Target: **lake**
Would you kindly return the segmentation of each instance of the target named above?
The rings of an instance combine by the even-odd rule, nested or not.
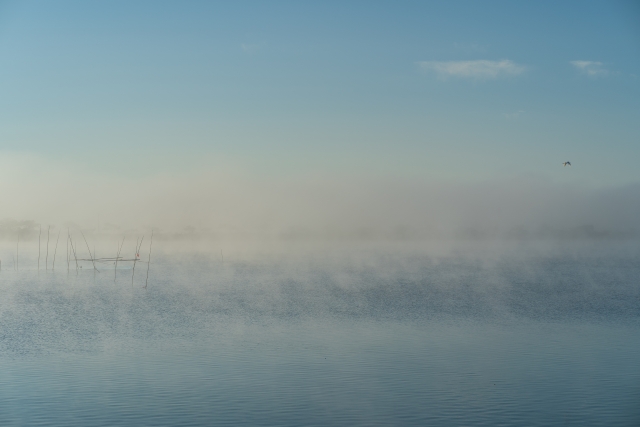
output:
[[[130,265],[99,264],[96,273],[86,261],[78,271],[59,260],[55,271],[36,269],[34,252],[21,254],[20,272],[4,261],[0,278],[0,426],[87,426],[203,426],[207,425],[310,426],[336,425],[469,426],[636,426],[640,424],[640,247],[633,241],[419,243],[243,244],[210,243],[192,247],[157,241],[145,289],[146,265],[138,264],[133,281]],[[98,253],[107,256],[107,243]]]

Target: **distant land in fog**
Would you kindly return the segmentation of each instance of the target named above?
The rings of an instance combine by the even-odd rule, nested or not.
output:
[[[43,200],[30,202],[42,207],[31,215],[6,216],[0,220],[0,239],[15,240],[17,233],[25,240],[37,238],[39,228],[82,230],[104,236],[147,233],[153,228],[159,239],[273,239],[292,240],[375,239],[410,240],[453,238],[458,239],[479,239],[494,238],[515,239],[636,238],[640,231],[640,184],[601,188],[586,188],[573,185],[523,180],[506,183],[490,181],[473,185],[411,183],[378,180],[370,183],[351,182],[320,185],[302,182],[286,185],[247,186],[233,195],[215,193],[206,182],[192,188],[186,186],[165,192],[162,198],[147,195],[144,190],[121,197],[118,192],[101,192],[99,204],[107,207],[99,215],[77,203],[68,208],[63,204],[54,204],[48,211]]]

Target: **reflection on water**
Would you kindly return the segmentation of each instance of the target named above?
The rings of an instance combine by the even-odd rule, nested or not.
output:
[[[524,250],[452,252],[445,256],[431,256],[420,250],[377,249],[354,251],[312,250],[284,255],[225,256],[225,260],[194,254],[177,258],[161,252],[153,265],[148,289],[142,289],[144,275],[131,282],[130,270],[123,266],[115,282],[112,270],[71,272],[1,271],[0,281],[0,425],[442,425],[574,425],[631,426],[640,424],[640,280],[640,260],[626,249],[545,252]]]

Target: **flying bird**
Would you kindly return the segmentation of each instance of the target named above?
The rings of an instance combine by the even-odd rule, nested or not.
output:
[[[568,161],[562,163],[565,168],[567,165],[571,167],[571,163]]]

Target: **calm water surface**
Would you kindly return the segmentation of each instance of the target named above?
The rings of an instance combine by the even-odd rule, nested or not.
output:
[[[421,249],[401,250],[394,248],[293,251],[290,255],[228,254],[224,261],[202,254],[172,255],[161,247],[151,269],[148,289],[144,289],[144,266],[131,283],[131,270],[122,266],[115,281],[113,267],[103,266],[100,273],[67,271],[3,270],[0,277],[0,426],[191,425],[424,425],[441,426],[547,425],[640,426],[640,258],[633,244],[609,244],[605,247],[453,251],[435,256]]]

